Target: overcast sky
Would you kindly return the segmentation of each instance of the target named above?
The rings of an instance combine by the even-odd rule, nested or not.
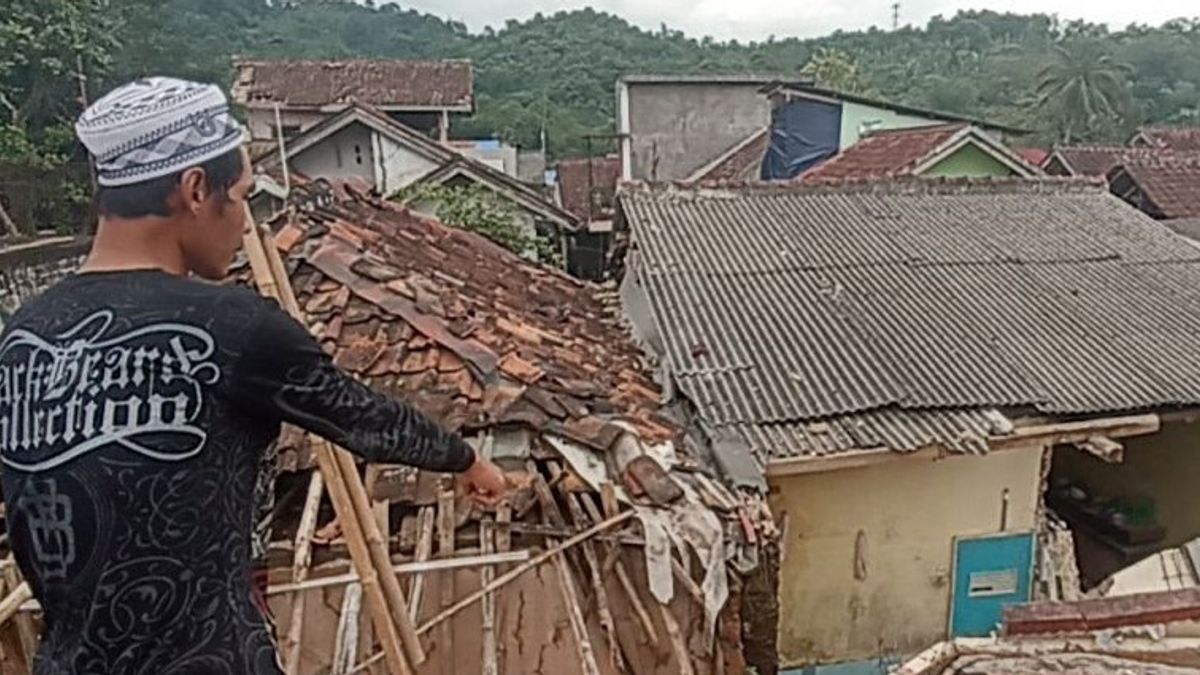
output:
[[[507,18],[523,19],[539,11],[546,13],[589,6],[614,13],[646,28],[656,28],[662,23],[696,37],[707,35],[722,39],[763,40],[769,35],[809,37],[823,35],[838,29],[854,30],[874,26],[891,26],[891,0],[664,0],[501,0],[401,0],[400,5],[463,21],[474,31],[489,25],[500,27]],[[950,16],[960,9],[990,9],[998,11],[1055,13],[1064,19],[1084,18],[1120,28],[1132,22],[1157,24],[1182,16],[1200,16],[1200,5],[1194,0],[994,0],[988,2],[972,2],[968,0],[901,0],[901,22],[920,25],[936,14]]]

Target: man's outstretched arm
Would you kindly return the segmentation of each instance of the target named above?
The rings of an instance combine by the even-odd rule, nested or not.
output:
[[[247,345],[240,357],[231,384],[235,399],[325,438],[372,462],[403,464],[427,470],[465,474],[465,487],[485,500],[504,492],[503,476],[486,460],[478,460],[473,450],[460,436],[446,431],[406,403],[375,392],[334,365],[307,330],[277,307],[271,306],[259,313],[249,332]]]

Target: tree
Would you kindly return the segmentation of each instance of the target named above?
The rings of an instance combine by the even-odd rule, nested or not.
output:
[[[401,190],[392,200],[422,211],[429,212],[444,223],[477,233],[522,256],[558,265],[557,255],[551,243],[543,237],[529,233],[523,229],[516,208],[485,188],[477,184],[451,185],[418,184]]]
[[[813,77],[817,85],[848,93],[863,93],[870,89],[867,77],[862,72],[856,61],[847,53],[837,49],[821,47],[801,70],[801,74]]]
[[[1074,39],[1055,45],[1052,52],[1053,60],[1041,73],[1037,94],[1037,106],[1049,112],[1063,142],[1068,144],[1081,137],[1087,136],[1092,127],[1113,123],[1123,118],[1129,110],[1128,76],[1131,67],[1116,61],[1105,42],[1098,38],[1086,37]]]

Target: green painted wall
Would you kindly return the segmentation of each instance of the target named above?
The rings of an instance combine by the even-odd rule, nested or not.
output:
[[[873,123],[872,130],[909,128],[943,123],[943,121],[916,116],[903,115],[889,110],[846,101],[842,103],[842,115],[840,131],[840,148],[845,149],[860,140],[864,123]]]
[[[967,144],[952,154],[925,171],[922,175],[932,177],[972,178],[987,177],[1001,177],[1014,175],[1013,171],[1007,166],[994,158],[973,144]]]

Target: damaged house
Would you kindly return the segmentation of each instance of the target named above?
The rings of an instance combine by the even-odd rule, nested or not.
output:
[[[304,319],[338,364],[380,391],[402,398],[468,439],[506,470],[517,486],[508,505],[488,514],[444,489],[441,477],[399,467],[367,467],[366,482],[380,525],[401,570],[441,565],[440,571],[401,576],[429,656],[417,673],[734,673],[744,671],[741,651],[742,573],[755,568],[759,546],[773,526],[758,495],[726,487],[712,466],[686,442],[685,428],[666,413],[660,393],[621,321],[615,295],[551,268],[529,262],[479,236],[323,180],[296,187],[290,213],[277,218],[274,227]],[[270,553],[273,604],[284,654],[300,654],[300,673],[347,672],[372,654],[363,608],[327,505],[317,518],[296,517],[313,462],[313,439],[289,428],[278,443],[279,490]],[[627,513],[634,523],[587,540],[436,626],[438,613],[530,557],[603,521]],[[314,549],[312,569],[298,575],[291,559],[312,536],[324,544]],[[310,597],[299,614],[292,604],[303,594]]]
[[[877,673],[941,640],[989,635],[1000,623],[1004,606],[1036,599],[1069,599],[1133,560],[1194,539],[1200,532],[1200,498],[1191,479],[1200,469],[1200,430],[1194,422],[1200,399],[1200,324],[1200,250],[1097,185],[1045,180],[907,180],[837,186],[766,184],[709,187],[627,185],[618,197],[617,229],[631,238],[621,296],[639,339],[657,360],[666,393],[717,450],[714,463],[754,456],[769,485],[771,506],[781,531],[778,565],[779,653],[784,666],[805,666],[805,672]]]
[[[90,246],[89,239],[66,236],[53,236],[24,241],[0,242],[0,329],[4,327],[5,320],[24,302],[75,271],[82,261]]]

